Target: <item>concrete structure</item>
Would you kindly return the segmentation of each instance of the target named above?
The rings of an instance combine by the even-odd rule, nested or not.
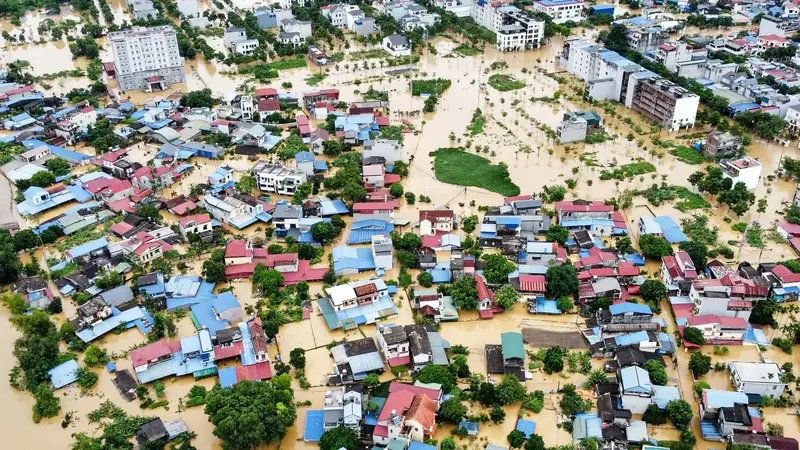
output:
[[[560,56],[560,65],[567,71],[586,81],[584,96],[597,100],[612,100],[624,102],[630,88],[629,81],[632,74],[644,71],[641,66],[621,56],[617,53],[606,49],[594,43],[576,39],[566,41]]]
[[[172,84],[181,83],[185,81],[183,58],[179,54],[176,31],[170,26],[159,26],[150,28],[136,27],[126,30],[109,33],[109,40],[115,63],[115,67],[120,90],[124,91],[133,90],[164,90]]]
[[[544,13],[553,19],[553,22],[560,24],[568,21],[581,22],[583,18],[583,10],[584,4],[583,0],[535,0],[529,8],[534,11]]]
[[[664,65],[669,71],[681,76],[689,78],[696,78],[705,75],[705,70],[707,66],[707,58],[708,50],[693,47],[685,42],[679,41],[661,44],[657,49],[655,55],[655,61]]]
[[[419,211],[419,216],[420,236],[429,236],[444,233],[449,233],[453,230],[454,220],[454,214],[452,210],[446,209],[440,209],[436,210],[423,210]]]
[[[248,39],[246,31],[244,28],[228,28],[224,34],[224,43],[226,48],[233,53],[239,55],[252,55],[259,44],[257,39]]]
[[[294,17],[290,9],[257,9],[254,14],[257,19],[259,27],[263,29],[268,28],[278,28],[283,20],[290,19]]]
[[[579,111],[573,112],[565,113],[563,119],[556,128],[556,133],[561,144],[583,141],[590,132],[602,132],[603,128],[600,124],[601,119],[599,115],[591,111]]]
[[[193,18],[200,17],[200,12],[197,0],[177,0],[176,3],[178,9],[184,18]]]
[[[744,183],[748,190],[755,189],[758,185],[762,166],[760,162],[749,156],[734,160],[724,160],[719,163],[723,171],[723,175],[727,178],[731,178],[734,185],[740,182]]]
[[[748,394],[755,394],[776,399],[780,397],[784,392],[787,385],[783,382],[782,377],[783,373],[780,367],[774,362],[763,363],[753,362],[730,362],[728,366],[731,376],[731,381],[736,390]]]
[[[273,164],[266,161],[259,161],[253,167],[250,172],[257,182],[259,190],[263,192],[271,192],[283,195],[293,195],[299,186],[307,181],[307,174],[302,170],[291,168],[287,168],[281,165]]]
[[[733,135],[721,131],[715,130],[710,132],[706,139],[706,142],[703,151],[704,155],[718,160],[722,158],[728,158],[737,156],[741,152],[743,141],[742,137]],[[788,110],[793,111],[794,107]]]
[[[395,57],[406,56],[411,56],[411,47],[406,37],[398,34],[394,34],[384,38],[382,43],[383,49]]]
[[[799,30],[800,28],[800,22],[796,18],[788,17],[776,17],[770,14],[763,16],[759,25],[759,37],[763,36],[774,35],[785,37]]]
[[[480,25],[496,33],[496,46],[499,51],[512,51],[533,49],[539,46],[544,37],[544,22],[526,14],[514,6],[506,5],[502,2],[487,2],[476,0],[472,9],[472,18]]]
[[[707,315],[703,316],[690,316],[686,318],[686,326],[699,329],[703,334],[706,344],[711,345],[741,345],[745,334],[748,330],[748,324],[744,319],[731,317],[721,317],[714,315]]]
[[[374,262],[377,269],[391,270],[393,267],[393,247],[391,238],[387,235],[374,235],[371,239],[371,249]]]
[[[694,125],[700,97],[667,80],[659,78],[650,78],[639,81],[635,86],[631,105],[631,109],[642,114],[646,119],[662,125],[671,132]]]

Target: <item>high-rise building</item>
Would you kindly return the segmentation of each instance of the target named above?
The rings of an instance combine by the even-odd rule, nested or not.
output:
[[[471,13],[474,21],[480,25],[496,33],[496,46],[499,51],[505,51],[528,50],[537,48],[544,38],[544,22],[524,13],[516,7],[503,1],[491,3],[485,0],[476,0]]]
[[[179,52],[176,30],[169,26],[146,27],[135,27],[128,30],[113,32],[109,34],[119,87],[122,91],[135,90],[144,90],[148,91],[163,90],[173,84],[185,82],[184,61]]]
[[[651,122],[660,124],[670,131],[674,131],[694,125],[699,101],[699,97],[684,88],[664,79],[653,77],[639,80],[634,87],[631,109],[640,113]]]

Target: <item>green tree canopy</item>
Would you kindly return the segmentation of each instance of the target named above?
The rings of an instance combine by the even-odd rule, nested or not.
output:
[[[711,357],[703,354],[698,351],[691,354],[689,364],[689,368],[692,373],[697,377],[704,375],[711,370]]]
[[[505,285],[500,289],[495,292],[495,298],[496,304],[506,310],[511,310],[514,306],[520,297],[520,295],[513,286],[509,285]]]
[[[220,283],[224,282],[226,278],[225,273],[225,264],[210,259],[203,262],[202,270],[202,274],[206,281],[214,283]]]
[[[688,326],[684,328],[683,332],[683,336],[686,341],[700,346],[705,345],[705,339],[703,334],[701,330],[695,327]]]
[[[664,238],[647,234],[643,234],[639,240],[639,246],[642,253],[645,257],[659,259],[665,256],[673,255],[673,250],[669,243]]]
[[[651,382],[656,385],[663,386],[667,384],[668,378],[665,367],[658,361],[654,360],[648,360],[642,367],[647,371],[650,376]]]
[[[310,231],[312,238],[324,245],[328,245],[332,243],[334,239],[338,236],[341,230],[336,228],[333,224],[326,221],[320,221],[311,226]]]
[[[571,264],[562,264],[549,267],[546,272],[547,290],[551,298],[558,298],[572,295],[577,292],[578,284],[577,271]]]
[[[484,271],[488,284],[500,284],[508,282],[508,274],[516,270],[515,265],[509,261],[506,257],[499,254],[486,254],[481,257],[486,264]]]
[[[570,234],[568,230],[562,226],[557,224],[552,224],[548,229],[546,233],[546,240],[549,242],[554,242],[562,244],[568,239]]]
[[[268,381],[256,382],[244,380],[228,388],[216,387],[209,392],[206,398],[205,412],[214,427],[214,435],[221,439],[225,449],[248,450],[269,443],[279,441],[286,435],[287,429],[293,425],[296,418],[296,412],[290,378],[285,374]]]
[[[469,310],[473,310],[477,308],[478,304],[478,293],[476,287],[476,280],[472,277],[464,277],[453,283],[450,288],[452,297],[455,304],[458,309]]]
[[[640,296],[646,301],[658,302],[665,298],[666,298],[668,292],[666,287],[660,280],[648,279],[640,286]]]
[[[239,193],[248,195],[252,193],[257,187],[257,181],[253,176],[245,174],[240,177],[239,181],[237,181],[235,185],[236,189]]]
[[[437,383],[442,385],[442,390],[445,392],[450,392],[456,385],[456,376],[449,371],[446,367],[432,364],[428,364],[421,369],[417,377],[417,380],[423,383]]]
[[[439,420],[456,424],[459,424],[467,414],[467,407],[456,397],[452,397],[442,403],[437,415]]]
[[[343,448],[349,450],[357,450],[358,446],[358,437],[354,431],[344,426],[338,426],[338,427],[325,431],[321,437],[318,444],[321,450],[338,450]]]

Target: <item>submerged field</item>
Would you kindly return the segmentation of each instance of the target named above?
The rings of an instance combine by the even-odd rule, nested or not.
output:
[[[476,186],[506,196],[515,196],[520,194],[520,188],[511,181],[507,168],[503,165],[494,165],[488,160],[477,155],[471,154],[460,148],[441,148],[429,154],[435,158],[434,169],[436,179],[446,183],[464,186]]]

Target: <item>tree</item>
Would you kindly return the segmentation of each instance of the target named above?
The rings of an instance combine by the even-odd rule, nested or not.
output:
[[[442,403],[437,415],[440,420],[451,423],[458,424],[463,420],[467,413],[467,407],[456,397],[452,397]]]
[[[465,277],[458,280],[451,285],[451,295],[455,304],[458,309],[467,310],[473,310],[477,308],[478,304],[478,293],[476,287],[476,283],[474,277]]]
[[[627,37],[627,30],[625,26],[621,24],[612,24],[607,35],[606,33],[603,40],[605,47],[610,50],[615,51],[621,54],[625,54],[629,49],[629,45]]]
[[[393,183],[390,187],[390,194],[395,198],[399,198],[403,196],[404,192],[403,186],[399,183]]]
[[[394,247],[402,250],[409,251],[413,251],[419,249],[422,245],[422,240],[420,236],[411,232],[400,235],[398,232],[391,235]]]
[[[564,364],[563,360],[564,354],[564,350],[559,347],[555,346],[550,348],[546,350],[542,359],[543,363],[543,369],[546,373],[551,374],[555,372],[562,372]]]
[[[123,280],[121,274],[115,271],[111,271],[109,272],[102,272],[100,277],[96,278],[94,281],[95,286],[100,289],[104,290],[108,290],[123,284]]]
[[[370,373],[363,381],[364,386],[368,389],[373,389],[380,385],[380,380],[378,375],[374,373]]]
[[[227,449],[245,450],[255,448],[263,444],[279,441],[286,435],[287,429],[293,425],[296,418],[296,413],[290,377],[284,374],[267,381],[256,382],[244,380],[226,389],[216,387],[210,391],[206,398],[205,412],[214,426],[214,435],[223,440],[223,447]]]
[[[506,413],[500,405],[494,405],[490,410],[489,416],[493,423],[502,423],[506,417]]]
[[[667,296],[668,292],[666,286],[660,280],[647,279],[640,287],[640,295],[645,301],[652,302],[659,302]]]
[[[766,423],[765,431],[768,436],[773,436],[784,437],[784,426],[777,423],[771,422]]]
[[[697,377],[704,375],[710,371],[711,367],[711,357],[703,354],[699,352],[695,352],[691,354],[689,365],[689,370]]]
[[[749,191],[744,182],[737,182],[732,189],[721,193],[718,198],[720,202],[729,206],[730,210],[734,212],[739,217],[747,212],[755,202],[755,194]]]
[[[507,436],[507,440],[511,448],[522,448],[525,441],[525,435],[522,431],[516,430],[512,430]]]
[[[514,308],[514,306],[520,297],[519,293],[510,285],[505,285],[500,289],[495,292],[495,298],[496,304],[506,310],[510,310]]]
[[[248,195],[254,191],[257,187],[257,181],[253,176],[244,174],[240,177],[239,181],[237,181],[235,186],[237,191],[242,194],[246,194]]]
[[[399,275],[398,276],[398,282],[402,288],[407,288],[411,285],[413,280],[411,276],[405,269],[401,269],[401,271]]]
[[[450,392],[456,385],[456,376],[449,371],[446,367],[432,364],[428,364],[421,369],[417,377],[417,380],[423,383],[434,383],[441,384],[443,392]]]
[[[679,249],[686,252],[689,255],[697,270],[702,271],[706,268],[708,249],[705,244],[694,241],[686,241],[679,244]]]
[[[412,192],[406,192],[405,194],[405,198],[408,205],[412,205],[415,203],[416,199],[416,195]]]
[[[43,187],[47,187],[53,185],[56,181],[56,177],[53,173],[46,171],[40,171],[33,174],[28,183],[32,186]]]
[[[340,155],[343,151],[343,147],[340,141],[334,140],[329,140],[324,142],[323,143],[323,154],[324,154],[330,157],[336,157]]]
[[[572,295],[577,292],[578,284],[577,271],[571,264],[562,264],[560,265],[552,266],[548,268],[546,273],[547,289],[550,298],[558,298]]]
[[[478,217],[475,215],[471,215],[462,218],[461,224],[463,229],[466,233],[472,233],[476,229],[478,221]]]
[[[701,330],[697,328],[689,326],[684,328],[683,333],[683,337],[686,341],[700,346],[705,345],[705,339],[703,334]]]
[[[426,288],[431,286],[433,282],[433,277],[429,272],[423,271],[417,275],[417,281],[421,286],[426,287]]]
[[[342,192],[342,198],[347,201],[354,203],[363,201],[366,197],[366,189],[359,184],[355,183],[348,183],[344,188]]]
[[[527,393],[527,387],[519,381],[517,377],[513,375],[505,375],[501,383],[497,386],[496,390],[498,401],[501,405],[509,405],[523,400]]]
[[[618,237],[615,241],[615,248],[620,252],[624,254],[632,253],[636,252],[632,244],[630,237],[625,236],[623,237]]]
[[[695,392],[698,396],[702,396],[702,391],[705,389],[710,389],[711,387],[709,383],[705,381],[699,381],[695,382],[693,387]]]
[[[302,348],[295,348],[290,351],[290,359],[289,363],[297,370],[304,370],[306,365],[305,350]]]
[[[587,384],[590,386],[595,386],[599,384],[606,383],[608,380],[608,378],[603,370],[598,369],[591,372],[588,377]]]
[[[50,389],[46,384],[42,383],[37,388],[34,393],[34,397],[36,401],[33,407],[33,421],[38,424],[42,418],[46,418],[55,417],[60,410],[60,399],[54,395]]]
[[[314,240],[323,244],[324,245],[328,245],[332,243],[334,239],[338,236],[341,230],[336,228],[333,224],[326,221],[320,221],[311,226],[310,231],[311,235]]]
[[[279,272],[275,270],[266,268],[268,267],[262,263],[258,263],[254,269],[251,279],[254,285],[258,287],[261,294],[267,297],[270,297],[277,293],[279,286],[284,282],[284,276]]]
[[[664,366],[659,362],[655,360],[649,360],[642,366],[648,373],[650,377],[652,383],[655,385],[663,386],[667,384],[668,378],[666,370]]]
[[[162,217],[158,209],[152,204],[142,204],[137,209],[137,215],[150,220],[156,223],[162,223]]]
[[[668,416],[666,410],[662,410],[657,404],[654,403],[649,405],[642,417],[643,421],[651,425],[661,425],[667,423]]]
[[[210,259],[203,262],[202,270],[202,274],[206,281],[213,283],[221,283],[226,280],[225,271],[225,264]]]
[[[444,439],[443,439],[440,445],[440,450],[456,450],[456,444],[453,438],[452,437],[448,437]]]
[[[90,344],[84,352],[84,363],[88,366],[92,367],[106,364],[109,360],[108,356],[105,350],[96,344]]]
[[[314,186],[313,183],[308,183],[308,182],[300,185],[297,189],[293,195],[291,203],[295,205],[299,205],[303,204],[304,200],[311,196],[313,193]]]
[[[536,434],[534,434],[529,437],[524,446],[524,450],[545,450],[545,445],[542,437]]]
[[[642,253],[645,257],[659,259],[665,256],[668,256],[674,254],[672,248],[664,238],[647,234],[643,234],[639,240],[639,246]]]
[[[567,313],[573,308],[574,304],[573,299],[568,296],[564,296],[557,299],[557,308],[563,313]]]
[[[569,416],[585,412],[591,409],[593,402],[587,399],[584,399],[581,395],[577,393],[576,388],[574,384],[566,384],[562,390],[562,397],[559,403],[562,414]]]
[[[59,157],[58,157],[45,161],[45,167],[57,177],[68,175],[70,173],[71,167],[69,163],[65,160]]]
[[[485,263],[484,274],[488,283],[493,284],[508,283],[508,274],[516,270],[516,266],[505,257],[499,254],[487,254],[482,256],[482,258]]]
[[[680,400],[673,400],[668,403],[666,408],[668,416],[677,429],[684,431],[691,422],[693,415],[692,408],[690,404],[681,398]]]
[[[342,425],[324,432],[320,438],[318,443],[321,450],[338,450],[343,448],[349,450],[356,450],[358,447],[358,437],[355,432],[348,428]]]
[[[185,94],[181,97],[180,102],[182,106],[191,108],[200,107],[205,107],[212,108],[218,101],[214,98],[210,89],[202,89],[200,90],[192,91]]]
[[[17,364],[24,377],[25,387],[34,393],[41,383],[47,383],[51,380],[47,371],[56,366],[59,352],[59,340],[60,336],[55,326],[50,320],[48,314],[40,310],[33,310],[31,314],[14,318],[15,325],[22,333],[22,337],[18,338],[14,343],[13,355],[17,358]]]
[[[552,224],[549,228],[546,233],[546,240],[549,242],[553,242],[557,243],[562,244],[568,239],[570,234],[568,230],[562,226],[557,224]]]

